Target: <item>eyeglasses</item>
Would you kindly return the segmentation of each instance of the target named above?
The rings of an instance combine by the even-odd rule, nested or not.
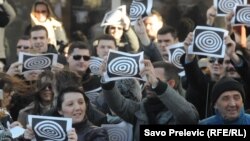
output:
[[[115,30],[115,29],[122,30],[124,29],[122,27],[118,27],[110,26],[110,29]]]
[[[16,47],[19,49],[21,49],[21,48],[25,49],[29,49],[29,46],[20,46],[22,45]]]
[[[79,61],[82,57],[84,61],[89,61],[90,60],[90,56],[82,55],[75,55],[74,54],[73,59],[78,61],[78,59]]]
[[[221,58],[217,58],[211,57],[209,60],[210,63],[214,63],[217,59],[218,64],[223,64],[223,59]]]
[[[39,13],[47,13],[47,11],[45,10],[37,11],[37,10],[34,12]]]

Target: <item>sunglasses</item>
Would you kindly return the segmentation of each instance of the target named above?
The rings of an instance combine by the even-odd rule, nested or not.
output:
[[[217,58],[211,57],[209,60],[210,63],[215,63],[216,59],[218,63],[219,64],[223,64],[223,58]]]
[[[74,55],[73,58],[75,60],[80,60],[82,57],[84,61],[89,61],[90,60],[90,56],[80,55]]]
[[[41,10],[43,11],[34,11],[37,13],[47,13],[47,11],[45,10]]]
[[[45,82],[47,83],[41,84],[41,86],[38,86],[39,90],[46,90],[48,87],[48,90],[52,90],[52,85],[53,84],[49,83]]]
[[[29,46],[20,46],[22,45],[16,47],[19,49],[21,49],[21,48],[25,49],[29,49]]]
[[[117,27],[111,26],[110,29],[115,30],[115,29],[122,30],[124,29],[121,27]]]

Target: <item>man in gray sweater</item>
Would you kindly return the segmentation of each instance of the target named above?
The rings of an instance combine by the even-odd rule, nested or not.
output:
[[[147,76],[147,80],[148,80],[146,88],[147,95],[141,102],[137,102],[124,98],[121,94],[119,90],[115,86],[115,81],[107,82],[103,82],[102,85],[103,92],[109,106],[116,114],[126,121],[130,123],[134,126],[134,140],[139,141],[139,129],[140,125],[159,124],[163,125],[184,124],[197,124],[199,119],[198,113],[195,107],[190,103],[179,93],[180,87],[180,77],[179,79],[177,68],[171,64],[163,61],[159,62],[155,62],[154,65],[148,60],[144,60],[145,68],[141,72],[141,76]]]

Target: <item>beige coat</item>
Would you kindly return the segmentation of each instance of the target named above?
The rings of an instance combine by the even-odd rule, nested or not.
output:
[[[9,21],[8,25],[14,21],[16,17],[16,14],[14,8],[9,4],[7,0],[5,0],[3,4],[2,5],[5,11],[9,16]],[[0,58],[6,58],[5,49],[4,41],[5,39],[5,27],[1,27],[3,28],[0,28]]]

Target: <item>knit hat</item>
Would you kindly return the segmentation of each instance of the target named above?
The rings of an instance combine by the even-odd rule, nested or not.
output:
[[[243,100],[244,100],[245,96],[245,92],[243,86],[240,82],[237,81],[232,78],[226,77],[221,78],[217,83],[216,82],[212,90],[211,97],[212,106],[214,106],[214,105],[219,97],[223,92],[234,90],[239,91],[241,95]]]

